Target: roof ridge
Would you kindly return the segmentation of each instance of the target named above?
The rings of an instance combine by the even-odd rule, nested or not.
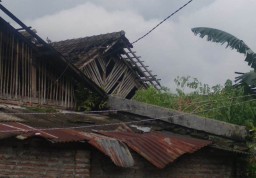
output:
[[[65,42],[73,40],[79,40],[93,38],[101,36],[105,36],[109,35],[118,34],[120,35],[119,38],[123,36],[125,36],[125,31],[123,30],[120,31],[107,33],[98,34],[98,35],[87,36],[75,38],[65,39],[66,40],[55,41],[51,43],[58,43]]]

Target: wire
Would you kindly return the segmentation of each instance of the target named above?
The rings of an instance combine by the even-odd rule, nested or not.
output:
[[[197,107],[200,107],[206,105],[209,103],[219,101],[231,100],[232,99],[241,98],[248,97],[256,95],[256,94],[248,94],[250,95],[246,95],[233,97],[222,99],[214,100],[210,100],[204,101],[192,102],[194,103],[190,105],[183,109],[182,111],[184,111],[191,107],[192,106],[194,106],[196,104],[206,103],[203,105]]]
[[[105,124],[101,124],[89,125],[82,126],[66,127],[45,128],[37,128],[29,129],[5,130],[0,130],[0,133],[19,132],[23,132],[36,131],[49,131],[54,130],[71,129],[77,129],[90,128],[97,127],[112,126],[126,124],[138,123],[145,122],[153,121],[158,120],[167,119],[175,117],[177,117],[194,114],[210,111],[217,109],[223,108],[231,106],[238,105],[244,103],[255,101],[256,99],[252,99],[247,101],[246,101],[229,105],[230,106],[225,106],[214,108],[213,108],[206,110],[198,112],[186,113],[178,114],[170,116],[160,117],[156,118],[146,119],[135,121],[121,122]]]
[[[165,21],[178,12],[194,0],[191,0],[189,1],[185,4],[170,15],[158,24],[147,33],[132,43],[133,44],[137,42],[142,39],[154,30]],[[62,78],[62,77],[66,72],[69,66],[69,63],[66,59],[65,63],[66,61],[67,65],[63,71],[58,78],[54,81],[52,83],[47,89],[46,87],[46,91],[56,84],[57,82],[58,84],[59,79]],[[56,51],[53,47],[52,49],[54,49]],[[45,44],[48,45],[50,44]],[[37,93],[39,92],[38,90]]]
[[[14,112],[16,113],[0,112],[0,115],[9,115],[7,114],[12,115],[55,115],[59,114],[62,115],[69,114],[84,115],[88,115],[102,113],[113,113],[123,111],[129,111],[132,109],[125,109],[121,110],[105,110],[95,111],[79,112],[66,111],[62,112],[50,112],[46,113],[42,112],[36,112],[24,113]]]
[[[191,0],[189,1],[174,12],[159,23],[149,31],[141,37],[136,40],[133,42],[132,43],[132,44],[136,43],[144,38],[148,35],[159,26],[168,19],[174,15],[185,7],[194,0]]]
[[[63,56],[63,54],[59,52],[58,51],[58,50],[54,48],[51,44],[47,44],[50,45],[56,52],[57,50],[58,55],[62,56],[65,60],[65,61],[67,64],[65,68],[61,74],[54,80],[56,81],[52,81],[51,85],[47,88],[45,89],[46,91],[59,82],[59,81],[66,72],[68,68],[70,65],[71,64],[72,66],[72,64],[68,58]],[[106,53],[100,56],[102,57],[106,57],[112,54],[112,52],[110,53]],[[100,45],[106,45],[107,43],[107,41],[105,41],[105,42]],[[117,51],[118,51],[122,48],[117,48],[116,52]],[[120,40],[120,39],[121,38],[117,39]],[[92,48],[95,49],[97,48]],[[38,92],[39,94],[39,91]]]
[[[118,110],[114,109],[110,109],[108,110],[98,110],[90,111],[78,112],[70,111],[52,112],[29,112],[31,113],[17,112],[13,113],[9,112],[0,112],[0,115],[12,114],[13,115],[52,115],[63,114],[61,115],[69,114],[86,115],[96,113],[109,113],[113,112],[128,111],[133,110],[131,109],[126,109]],[[256,95],[256,94],[251,94],[249,95],[239,96],[235,97],[231,97],[226,99],[210,100],[206,101],[196,102],[194,104],[206,103],[203,106],[209,103],[214,102],[226,100],[240,98],[242,98],[250,96]],[[193,111],[189,113],[192,113],[200,107],[202,106],[202,105],[200,106],[199,106]],[[186,111],[184,110],[190,107],[186,107],[182,112]],[[189,105],[192,106],[194,105]],[[246,102],[245,100],[244,102]]]

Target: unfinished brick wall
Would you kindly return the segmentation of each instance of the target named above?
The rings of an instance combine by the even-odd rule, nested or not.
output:
[[[68,178],[77,177],[86,178],[90,177],[90,152],[85,150],[86,149],[67,148],[65,146],[59,147],[51,147],[39,145],[37,146],[30,146],[22,144],[0,145],[0,178],[11,178],[22,177],[26,178],[31,177],[35,178],[39,177],[56,178]]]
[[[163,169],[158,169],[149,163],[143,158],[134,153],[133,155],[135,159],[136,165],[132,168],[121,168],[117,167],[108,159],[99,153],[93,153],[92,155],[91,176],[94,178],[142,178],[140,177],[149,178],[212,178],[233,178],[244,177],[240,169],[239,164],[242,165],[243,163],[238,163],[237,155],[228,152],[216,150],[209,149],[205,149],[190,155],[185,155]]]

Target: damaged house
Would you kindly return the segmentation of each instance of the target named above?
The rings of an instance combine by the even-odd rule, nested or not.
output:
[[[10,16],[14,18],[21,27],[20,29],[15,29],[8,23],[1,18],[0,21],[0,86],[0,99],[6,102],[21,104],[21,103],[47,105],[59,106],[63,108],[75,108],[76,104],[75,95],[76,85],[80,83],[89,89],[98,92],[101,96],[105,96],[105,92],[75,67],[71,64],[55,50],[45,42],[31,30],[15,17],[11,14],[7,12]],[[27,38],[22,34],[26,33],[33,37]],[[3,6],[2,8],[7,11]]]
[[[158,89],[162,88],[158,80],[152,73],[136,53],[136,52],[132,50],[132,45],[126,37],[124,31],[111,33],[88,37],[61,41],[50,44],[65,57],[88,77],[104,90],[106,93],[124,98],[132,98],[138,89],[146,88],[150,85]]]
[[[95,177],[99,178],[110,177],[155,177],[168,177],[172,178],[183,177],[244,177],[244,160],[249,153],[246,144],[246,138],[249,134],[245,127],[176,112],[126,99],[132,97],[137,89],[150,86],[160,87],[159,82],[130,48],[132,47],[122,32],[59,42],[51,44],[45,42],[29,28],[4,7],[0,3],[0,9],[15,21],[22,28],[16,29],[0,17],[0,154],[0,177]],[[98,95],[102,100],[109,95],[114,95],[119,97],[109,96],[108,100],[109,110],[86,112],[75,112],[78,103],[76,93],[79,84],[85,90],[87,95]]]

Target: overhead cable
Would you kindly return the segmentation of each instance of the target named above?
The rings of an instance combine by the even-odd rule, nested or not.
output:
[[[73,111],[69,111],[51,112],[0,112],[0,115],[37,115],[63,115],[67,114],[84,115],[100,114],[105,113],[113,113],[129,111],[133,110],[131,109],[124,109],[120,110],[112,109],[107,109],[105,110],[95,110],[79,112]],[[183,112],[190,107],[196,104],[201,104],[201,103],[205,104],[209,104],[213,102],[229,100],[233,99],[244,98],[252,96],[255,96],[256,94],[249,94],[247,95],[231,97],[223,99],[208,100],[204,101],[196,102],[184,109]],[[239,103],[243,103],[252,100],[246,100],[248,101],[237,102]],[[191,112],[189,113],[193,113],[195,112]],[[200,107],[203,105],[199,106]],[[215,107],[214,109],[216,109]]]
[[[194,0],[191,0],[189,1],[185,4],[175,11],[170,15],[163,20],[155,26],[149,31],[141,37],[136,40],[133,42],[132,43],[132,44],[136,43],[144,38],[148,35],[153,31],[164,22],[171,17],[181,10],[193,1]]]
[[[67,129],[81,129],[98,127],[111,126],[126,124],[130,124],[146,122],[160,120],[166,119],[183,116],[194,114],[202,113],[214,110],[232,106],[237,105],[244,103],[253,102],[251,101],[256,101],[256,99],[252,99],[250,100],[241,102],[233,104],[227,105],[229,106],[224,106],[213,108],[198,112],[186,113],[177,114],[170,116],[166,116],[162,117],[154,118],[139,120],[134,121],[120,122],[105,124],[84,125],[82,126],[64,127],[43,128],[37,128],[29,129],[23,130],[25,129],[4,130],[0,130],[0,133],[19,132],[40,131],[60,130]]]

